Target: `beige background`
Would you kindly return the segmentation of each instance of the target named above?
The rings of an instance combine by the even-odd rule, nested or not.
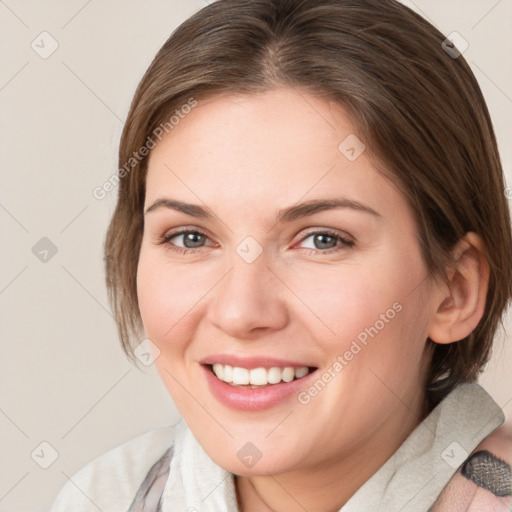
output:
[[[114,204],[114,194],[99,202],[92,195],[93,188],[103,183],[116,169],[117,144],[134,89],[153,56],[177,25],[206,4],[199,0],[150,1],[92,0],[56,1],[0,0],[0,110],[1,157],[0,220],[2,240],[0,275],[0,512],[45,511],[67,478],[94,457],[150,428],[174,422],[179,416],[152,366],[140,372],[126,361],[119,346],[104,287],[101,250],[107,223]],[[470,44],[465,54],[486,96],[495,125],[509,182],[512,186],[510,137],[512,126],[512,40],[510,36],[511,0],[416,0],[405,2],[425,16],[445,34],[458,31]],[[508,414],[512,417],[512,345],[510,334],[505,344],[503,336],[482,382]],[[42,237],[50,239],[58,252],[42,263],[31,250]],[[51,49],[52,39],[38,35],[46,30],[60,46],[45,60],[31,46],[32,40],[40,53]],[[39,467],[52,461],[47,441],[59,454],[48,470]]]

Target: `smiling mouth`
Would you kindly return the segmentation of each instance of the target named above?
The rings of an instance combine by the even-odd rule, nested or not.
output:
[[[262,367],[254,368],[250,369],[216,363],[204,365],[220,380],[234,387],[254,389],[295,381],[305,377],[316,370],[318,368],[305,366],[299,367],[279,367],[275,366],[266,368]]]

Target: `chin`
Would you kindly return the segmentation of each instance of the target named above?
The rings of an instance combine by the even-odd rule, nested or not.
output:
[[[249,442],[245,443],[238,442],[229,447],[216,445],[212,450],[204,449],[209,456],[217,465],[234,474],[242,476],[265,476],[269,474],[277,474],[291,471],[297,461],[291,458],[297,455],[296,449],[286,450],[281,450],[278,454],[274,448],[264,448],[259,449],[256,445]]]

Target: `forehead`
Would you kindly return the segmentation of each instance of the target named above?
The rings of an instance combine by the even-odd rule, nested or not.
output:
[[[395,187],[374,168],[369,158],[369,148],[364,149],[354,134],[357,130],[348,112],[342,105],[291,89],[278,89],[255,95],[225,95],[206,100],[191,110],[153,149],[150,156],[146,188],[146,204],[168,194],[190,202],[219,202],[219,207],[228,197],[230,204],[246,212],[249,205],[263,209],[272,208],[318,197],[341,195],[378,206],[387,205],[391,208],[406,207]],[[347,157],[345,140],[361,155],[355,159]]]
[[[354,132],[354,127],[349,118],[348,113],[342,105],[326,101],[297,90],[283,88],[252,95],[226,95],[214,97],[203,101],[180,119],[178,123],[151,154],[152,161],[163,151],[185,144],[189,147],[194,146],[194,153],[189,155],[189,161],[196,156],[202,156],[201,151],[207,149],[218,154],[223,152],[235,163],[249,164],[248,156],[255,165],[264,157],[275,157],[280,155],[282,164],[306,155],[317,160],[321,157],[319,150],[327,151],[327,157],[336,153],[340,140]]]

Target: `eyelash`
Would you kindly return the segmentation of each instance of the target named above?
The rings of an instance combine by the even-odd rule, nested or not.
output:
[[[341,235],[334,231],[327,229],[307,232],[299,241],[299,244],[313,235],[317,235],[321,234],[330,236],[341,242],[334,247],[326,250],[317,249],[303,248],[309,254],[329,254],[340,251],[344,248],[351,248],[355,245],[354,241]],[[196,229],[184,229],[167,234],[160,238],[158,242],[159,245],[168,245],[169,249],[180,254],[193,254],[205,247],[193,248],[188,248],[178,247],[172,244],[171,240],[180,235],[192,233],[208,238],[208,236],[203,232]]]

